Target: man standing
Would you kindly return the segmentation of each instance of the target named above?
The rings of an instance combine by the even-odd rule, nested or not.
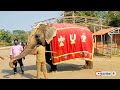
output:
[[[15,39],[14,42],[14,47],[13,45],[10,51],[10,58],[12,61],[12,58],[18,55],[23,51],[23,47],[19,44],[18,39]],[[14,63],[15,67],[14,69],[13,67],[14,74],[18,73],[17,72],[17,63],[18,62],[19,63],[21,70],[22,74],[24,74],[23,65],[22,58],[18,60],[17,61],[17,62],[16,62]]]
[[[35,50],[34,55],[36,55],[36,59],[37,73],[37,79],[40,79],[41,71],[40,71],[42,68],[43,74],[46,80],[48,78],[47,71],[46,63],[45,54],[45,45],[44,47],[39,39],[37,41],[37,46]]]

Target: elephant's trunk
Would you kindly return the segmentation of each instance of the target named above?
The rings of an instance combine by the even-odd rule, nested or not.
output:
[[[29,54],[34,47],[35,47],[36,43],[31,43],[33,44],[28,44],[28,45],[21,54],[15,57],[10,61],[9,65],[12,69],[13,67],[13,63],[19,59],[24,57]]]

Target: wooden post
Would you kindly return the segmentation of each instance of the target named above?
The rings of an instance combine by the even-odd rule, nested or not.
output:
[[[74,16],[74,10],[72,13],[73,21],[74,25],[75,23],[75,16],[74,18],[75,14]]]
[[[105,34],[103,37],[103,54],[105,54],[105,49],[104,45],[105,43]]]
[[[98,54],[97,45],[97,34],[96,37],[96,51],[97,53],[95,54]]]
[[[111,44],[110,55],[110,59],[112,56],[112,41],[113,35],[111,33]]]
[[[96,34],[94,38],[95,38],[95,45],[96,47],[95,46],[96,50],[96,55],[97,53],[97,43]],[[95,30],[93,31],[95,34],[96,30],[95,25],[93,28]]]
[[[103,43],[103,39],[101,34],[101,45]],[[103,45],[101,48],[102,52],[103,55],[103,51],[102,48],[103,50]]]
[[[96,34],[95,36],[95,42],[96,48],[95,46],[96,50],[96,54],[97,52],[97,45],[96,38]]]

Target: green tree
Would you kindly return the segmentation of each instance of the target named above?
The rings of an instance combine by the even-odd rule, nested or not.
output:
[[[118,27],[120,27],[120,11],[109,11],[108,14],[108,21],[109,19],[108,24],[109,26]]]
[[[2,45],[6,45],[4,46],[9,45],[11,44],[11,39],[12,35],[10,31],[2,29],[0,31],[0,42],[4,44]]]
[[[26,41],[27,40],[27,36],[25,31],[23,30],[13,30],[13,37],[11,38],[15,39],[16,38],[20,40],[21,41]]]

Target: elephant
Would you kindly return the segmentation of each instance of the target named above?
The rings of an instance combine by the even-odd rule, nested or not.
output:
[[[28,43],[26,47],[23,52],[19,55],[15,57],[9,62],[9,66],[12,68],[14,67],[13,64],[14,62],[20,58],[24,57],[30,53],[34,48],[37,44],[37,40],[39,37],[40,41],[41,39],[42,45],[46,46],[46,50],[49,51],[51,50],[51,48],[50,44],[52,40],[55,36],[57,32],[57,31],[53,25],[49,24],[44,24],[40,23],[36,25],[32,30],[28,38],[28,42],[26,43]],[[53,58],[51,58],[52,54],[48,52],[46,54],[46,61],[51,67],[50,71],[56,71],[57,69],[57,65],[55,65],[53,64],[51,59]],[[83,68],[92,69],[93,67],[93,62],[88,60],[85,60],[85,67]]]

